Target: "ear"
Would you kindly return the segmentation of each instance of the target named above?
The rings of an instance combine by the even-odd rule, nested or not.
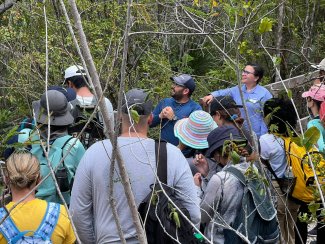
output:
[[[253,76],[256,78],[254,79],[255,81],[256,84],[259,79],[259,76]]]
[[[188,88],[185,88],[183,91],[184,96],[185,95],[188,95],[190,91]]]
[[[152,122],[153,120],[153,115],[152,112],[148,118],[148,124],[149,126]]]

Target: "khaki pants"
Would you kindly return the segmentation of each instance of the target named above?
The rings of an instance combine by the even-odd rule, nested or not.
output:
[[[294,227],[297,217],[298,210],[300,205],[294,202],[287,197],[287,195],[284,195],[281,190],[277,182],[278,181],[273,180],[272,183],[273,187],[274,187],[277,198],[277,215],[280,227],[281,235],[281,243],[283,243],[290,244],[295,243],[295,234]]]

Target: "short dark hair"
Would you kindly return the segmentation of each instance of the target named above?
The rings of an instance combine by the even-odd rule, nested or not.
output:
[[[265,102],[263,110],[264,114],[264,118],[270,114],[268,127],[273,124],[277,126],[277,133],[284,135],[289,136],[287,129],[287,124],[291,130],[296,128],[297,122],[297,115],[295,111],[294,107],[291,101],[287,99],[283,98],[273,98]]]
[[[65,83],[68,83],[66,82],[71,81],[77,89],[80,89],[82,87],[88,87],[87,82],[88,84],[88,80],[86,76],[80,75],[79,76],[75,76],[71,77],[65,79]]]
[[[264,75],[264,69],[259,64],[253,63],[249,63],[245,65],[248,66],[252,66],[254,69],[254,75],[259,77],[258,81],[257,79],[257,84],[261,81]]]

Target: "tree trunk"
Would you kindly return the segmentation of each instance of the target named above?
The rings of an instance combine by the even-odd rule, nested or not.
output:
[[[276,54],[275,54],[277,58],[281,58],[281,49],[283,37],[283,27],[284,13],[285,1],[280,0],[279,10],[278,19],[278,23],[276,35]],[[280,63],[278,61],[276,64],[276,67],[279,71],[279,72],[275,72],[275,82],[277,82],[281,80],[280,75]]]

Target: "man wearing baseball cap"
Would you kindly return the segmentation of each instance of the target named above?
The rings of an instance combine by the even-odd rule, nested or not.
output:
[[[73,214],[73,220],[82,243],[120,243],[120,237],[113,217],[113,213],[107,198],[111,187],[113,187],[116,198],[116,206],[119,211],[119,216],[120,222],[123,227],[123,233],[127,243],[138,243],[136,232],[136,228],[132,220],[131,214],[121,182],[120,173],[118,167],[115,167],[113,179],[115,184],[110,185],[107,177],[110,173],[113,146],[110,140],[106,139],[99,143],[95,143],[85,154],[81,162],[78,167],[73,187],[70,209]],[[153,104],[151,100],[147,98],[148,94],[144,90],[138,89],[132,89],[126,93],[123,100],[121,133],[117,140],[120,150],[121,156],[124,162],[132,187],[133,194],[136,202],[141,203],[150,192],[156,177],[156,159],[155,140],[148,138],[148,125],[152,115]],[[200,216],[199,201],[190,169],[186,160],[182,153],[174,146],[168,143],[166,145],[166,160],[168,172],[167,177],[167,185],[181,192],[178,197],[190,214],[191,221],[195,224],[199,224],[200,220]],[[138,122],[133,122],[129,112],[131,110],[136,111],[139,116]]]
[[[65,70],[64,79],[64,84],[68,87],[74,89],[77,95],[75,100],[70,103],[74,106],[73,107],[72,113],[76,121],[77,119],[79,113],[77,108],[86,108],[95,107],[97,104],[97,100],[93,93],[91,92],[85,69],[79,65],[73,65]],[[110,118],[109,117],[111,124],[111,128],[114,129],[114,120],[113,107],[109,99],[105,97],[105,101],[108,111]],[[76,126],[77,129],[72,129],[75,127],[71,127],[74,135],[79,130],[80,126]],[[102,114],[101,116],[100,110],[96,116],[96,117],[101,118]],[[88,147],[87,145],[84,146]]]
[[[159,102],[155,108],[153,112],[153,119],[150,127],[154,127],[161,124],[161,139],[166,141],[177,146],[180,141],[176,138],[174,134],[174,126],[177,121],[181,119],[186,118],[194,111],[198,110],[202,110],[201,106],[197,103],[192,100],[191,96],[195,89],[195,81],[190,75],[186,74],[181,74],[183,75],[171,77],[172,83],[172,91],[171,98],[166,98]]]
[[[316,79],[314,83],[315,84],[324,84],[325,78],[325,58],[318,64],[311,65],[311,67],[316,69],[319,70],[319,75]]]

